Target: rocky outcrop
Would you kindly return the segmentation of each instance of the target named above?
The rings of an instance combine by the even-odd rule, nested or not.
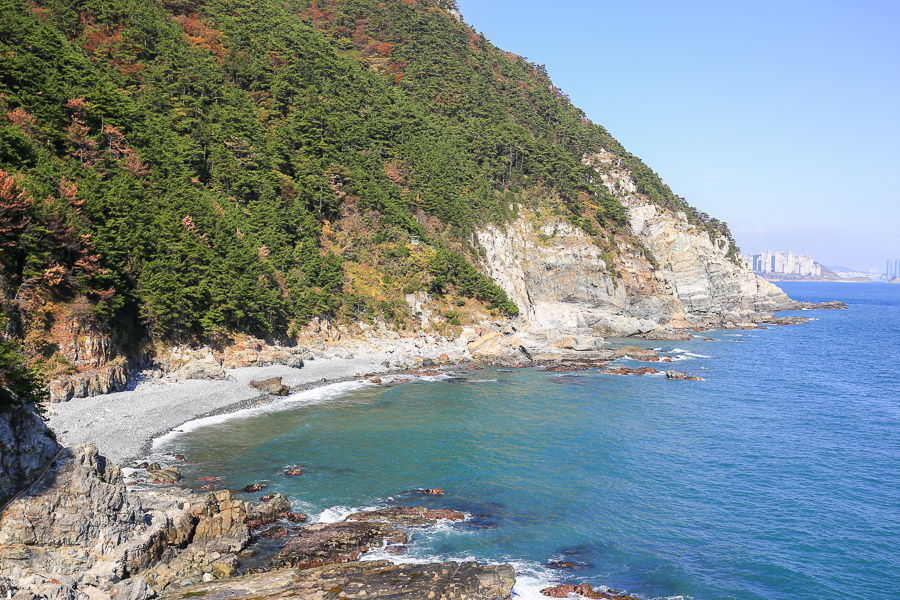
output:
[[[250,543],[252,526],[291,515],[290,504],[283,495],[275,495],[259,507],[234,498],[228,490],[197,496],[179,490],[157,489],[127,492],[120,469],[106,461],[91,445],[72,450],[33,487],[28,494],[13,501],[0,516],[0,570],[8,588],[41,597],[142,600],[173,585],[185,585],[235,575],[238,562],[236,555]]]
[[[229,369],[253,366],[283,365],[296,368],[303,367],[303,359],[307,351],[301,347],[291,347],[267,344],[261,340],[255,338],[243,337],[226,347],[219,358],[222,365],[225,369]]]
[[[50,401],[55,403],[60,402],[66,402],[74,398],[82,398],[126,390],[128,375],[126,367],[122,364],[110,364],[106,366],[64,376],[50,382],[48,386]]]
[[[34,481],[45,466],[56,454],[59,448],[56,441],[33,405],[24,404],[0,405],[0,505],[16,492]]]
[[[630,227],[636,240],[650,252],[657,266],[633,247],[619,246],[614,259],[587,234],[563,219],[524,211],[517,220],[503,228],[491,225],[477,232],[477,239],[484,252],[483,271],[494,279],[520,307],[522,331],[541,332],[553,338],[571,333],[633,335],[659,330],[738,323],[755,311],[780,309],[791,302],[781,290],[728,258],[729,240],[711,238],[705,229],[689,223],[685,215],[660,208],[639,194],[629,172],[610,154],[603,152],[584,157],[584,163],[595,168],[597,176],[627,209]]]
[[[337,563],[343,563],[356,560],[362,553],[385,544],[405,544],[408,538],[404,532],[384,523],[374,522],[342,522],[336,523],[310,525],[303,530],[300,535],[292,540],[271,560],[272,568],[308,568]]]
[[[348,521],[384,522],[399,526],[416,527],[432,525],[440,520],[461,521],[465,519],[465,515],[461,512],[444,509],[429,509],[425,507],[392,507],[383,509],[354,513],[346,517]]]
[[[393,600],[444,600],[457,599],[480,600],[509,600],[514,582],[514,571],[511,565],[480,566],[472,562],[459,563],[453,562],[430,564],[392,564],[386,561],[367,561],[331,565],[303,570],[289,569],[245,576],[223,581],[212,582],[179,589],[171,594],[164,594],[163,598],[179,599],[197,597],[206,600],[246,600],[264,598],[283,600],[310,600],[324,598],[357,598]]]

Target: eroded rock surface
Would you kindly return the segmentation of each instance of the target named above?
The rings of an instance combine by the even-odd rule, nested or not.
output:
[[[59,447],[33,405],[26,404],[0,405],[0,503],[4,502],[16,492],[33,481],[51,458],[57,453]]]
[[[388,524],[379,522],[341,522],[326,524],[315,524],[306,527],[299,536],[290,541],[271,561],[271,567],[276,568],[292,567],[297,568],[309,568],[329,564],[350,562],[356,560],[362,553],[385,544],[405,544],[408,538],[404,532],[395,528]]]
[[[432,525],[441,520],[461,521],[465,519],[465,515],[460,512],[444,509],[429,509],[425,507],[392,507],[383,509],[353,513],[346,518],[349,521],[384,522],[394,525],[415,527]]]
[[[514,571],[511,565],[479,566],[475,562],[395,565],[385,561],[367,561],[331,565],[302,570],[288,569],[240,577],[220,582],[207,583],[180,589],[174,594],[164,594],[163,598],[201,597],[205,600],[246,600],[264,598],[275,600],[298,600],[330,598],[359,598],[389,600],[460,600],[506,600],[510,598],[514,580]]]

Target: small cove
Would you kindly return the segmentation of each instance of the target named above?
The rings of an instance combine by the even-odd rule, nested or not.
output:
[[[521,576],[515,592],[527,598],[548,582],[591,582],[647,598],[689,597],[698,599],[841,598],[848,592],[867,599],[891,598],[898,584],[900,531],[900,391],[893,368],[900,362],[900,286],[793,284],[784,287],[795,300],[846,300],[852,310],[801,313],[819,319],[807,325],[756,331],[713,331],[686,342],[641,342],[680,358],[671,366],[703,376],[703,382],[674,382],[658,376],[623,377],[588,371],[564,374],[536,370],[456,369],[456,378],[383,387],[369,385],[311,390],[302,398],[235,415],[167,438],[161,449],[186,454],[185,481],[198,488],[197,476],[225,476],[217,485],[234,490],[256,481],[269,485],[265,493],[282,492],[313,519],[334,520],[355,509],[399,503],[457,509],[469,515],[467,522],[415,531],[405,560],[469,559],[515,563]],[[445,496],[427,497],[408,492],[429,487],[444,488]],[[305,465],[304,476],[285,477],[284,466]],[[577,568],[554,569],[549,561],[571,561]]]

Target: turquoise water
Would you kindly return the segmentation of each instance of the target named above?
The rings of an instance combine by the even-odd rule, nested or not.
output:
[[[297,508],[323,520],[335,520],[353,509],[395,502],[456,508],[471,516],[465,523],[415,532],[406,560],[467,557],[485,561],[514,561],[521,575],[515,591],[525,598],[550,581],[601,584],[645,598],[760,599],[898,598],[900,583],[900,285],[784,283],[784,289],[797,300],[846,300],[852,310],[804,312],[818,319],[811,324],[758,331],[710,332],[715,341],[646,342],[681,359],[674,367],[703,376],[703,382],[673,382],[658,376],[620,377],[588,372],[566,375],[528,369],[511,372],[459,369],[460,379],[377,388],[352,385],[304,393],[275,408],[270,407],[185,433],[168,443],[167,450],[187,454],[186,476],[228,475],[223,484],[234,490],[256,480],[290,497]],[[412,496],[403,492],[426,487],[443,487],[443,497]],[[282,476],[282,467],[297,463],[309,468],[299,479]],[[546,565],[553,559],[574,562],[577,569],[555,569]]]

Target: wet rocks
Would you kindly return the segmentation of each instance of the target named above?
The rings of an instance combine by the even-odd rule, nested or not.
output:
[[[173,466],[168,466],[148,473],[146,480],[147,483],[160,485],[173,484],[177,483],[182,479],[179,469]]]
[[[303,474],[302,467],[295,465],[291,465],[284,468],[284,474],[287,476],[299,476]]]
[[[637,600],[636,598],[611,591],[603,592],[594,590],[590,584],[582,584],[578,585],[568,584],[561,584],[554,587],[545,588],[541,590],[541,594],[554,598],[569,598],[572,593],[582,597],[594,600],[598,599],[633,600]]]
[[[292,567],[305,569],[324,565],[354,561],[363,553],[373,548],[380,547],[386,542],[393,544],[405,544],[408,538],[405,533],[385,523],[369,522],[341,522],[326,524],[316,524],[306,527],[299,536],[293,539],[272,559],[270,566],[274,568]]]
[[[273,377],[264,380],[256,381],[251,381],[249,385],[263,392],[273,396],[287,396],[290,392],[290,388],[282,384],[282,377]]]
[[[659,370],[649,367],[632,368],[621,366],[613,366],[601,372],[605,374],[620,375],[646,375],[659,373]]]
[[[266,484],[260,483],[254,483],[250,484],[241,489],[243,492],[252,493],[258,492],[267,488]]]
[[[247,525],[250,529],[255,529],[273,522],[279,519],[283,519],[290,518],[292,514],[290,501],[282,494],[279,493],[268,496],[264,496],[260,504],[249,509],[247,515],[246,521]]]
[[[463,521],[466,516],[460,512],[444,509],[429,509],[425,507],[404,507],[396,506],[372,511],[366,511],[352,514],[347,517],[347,521],[385,522],[394,525],[414,527],[432,525],[441,520]]]
[[[466,598],[470,600],[509,600],[514,582],[514,571],[511,565],[480,566],[473,562],[459,563],[453,562],[429,564],[392,564],[386,561],[367,561],[331,565],[303,570],[285,569],[196,585],[180,589],[171,595],[163,595],[163,600],[196,597],[205,600],[235,600],[243,598],[278,598],[282,600],[305,600],[309,598],[348,597],[390,600],[415,600],[449,598]]]
[[[615,354],[616,358],[629,358],[634,360],[647,361],[660,361],[660,355],[656,350],[631,346],[626,346],[615,350]]]
[[[673,380],[681,380],[702,381],[701,377],[692,375],[685,372],[678,371],[674,370],[668,370],[665,375],[666,379]]]
[[[443,495],[445,491],[441,488],[429,488],[424,490],[425,495]]]
[[[828,302],[819,303],[807,302],[796,302],[785,309],[787,310],[806,310],[829,309],[845,310],[849,308],[846,303],[839,301],[832,301]]]

